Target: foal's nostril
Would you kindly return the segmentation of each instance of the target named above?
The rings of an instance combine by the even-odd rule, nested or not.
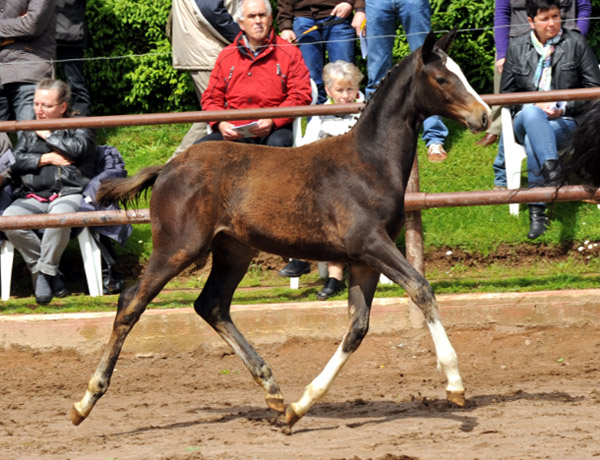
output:
[[[487,112],[483,112],[485,113],[482,116],[482,126],[486,128],[488,127],[488,116]]]

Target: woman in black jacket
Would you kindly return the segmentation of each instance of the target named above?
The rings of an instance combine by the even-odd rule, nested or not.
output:
[[[96,148],[95,131],[88,129],[63,129],[53,130],[24,131],[14,150],[15,162],[11,168],[14,194],[17,198],[4,212],[4,216],[50,213],[78,212],[81,201],[83,189],[95,173]],[[35,280],[35,300],[41,304],[49,303],[54,296],[60,297],[68,294],[59,272],[59,261],[70,237],[70,228],[49,228],[44,230],[41,239],[34,230],[5,230],[6,236],[21,254]],[[34,97],[34,110],[36,119],[55,119],[72,116],[70,109],[70,89],[62,80],[44,79],[37,85]]]
[[[531,32],[512,39],[508,48],[501,78],[501,92],[542,91],[600,86],[600,71],[596,57],[584,37],[579,33],[562,27],[558,0],[526,0],[526,10]],[[515,136],[518,142],[524,145],[526,150],[529,188],[544,186],[555,186],[559,176],[558,150],[565,148],[571,140],[578,116],[583,112],[586,101],[558,101],[523,105],[513,108]],[[530,226],[528,238],[535,239],[545,232],[549,221],[545,213],[546,203],[529,204]]]

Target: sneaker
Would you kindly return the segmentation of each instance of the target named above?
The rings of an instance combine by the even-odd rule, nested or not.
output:
[[[53,294],[51,286],[50,281],[52,277],[48,275],[38,271],[35,292],[35,299],[37,303],[42,305],[47,304],[52,300]]]
[[[431,144],[428,148],[428,157],[429,161],[434,162],[444,162],[447,158],[447,154],[442,144]]]
[[[330,276],[326,281],[324,286],[317,294],[317,300],[325,300],[341,292],[345,287],[344,282]]]
[[[310,273],[310,265],[308,262],[295,259],[292,259],[283,269],[278,272],[279,275],[283,277],[299,277],[304,274]]]

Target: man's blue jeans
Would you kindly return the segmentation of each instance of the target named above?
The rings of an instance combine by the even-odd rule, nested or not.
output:
[[[514,118],[514,129],[516,141],[525,146],[527,156],[528,184],[529,188],[539,187],[543,186],[542,165],[549,160],[558,159],[558,151],[567,147],[572,138],[572,133],[576,126],[576,122],[571,117],[563,117],[553,120],[549,120],[546,113],[540,108],[534,105],[526,105]]]
[[[367,34],[368,55],[367,59],[368,81],[366,91],[367,99],[372,95],[380,81],[386,74],[393,64],[393,49],[398,22],[402,24],[411,51],[415,50],[421,46],[431,28],[431,12],[428,0],[366,0]],[[426,119],[423,124],[423,139],[428,146],[432,144],[443,144],[448,134],[448,130],[439,116],[433,116]]]
[[[351,16],[343,23],[330,26],[325,26],[321,29],[302,35],[309,28],[325,21],[302,17],[294,17],[293,30],[296,35],[301,52],[312,79],[316,84],[319,91],[318,103],[322,105],[327,99],[322,76],[323,69],[325,62],[325,49],[327,52],[329,62],[341,60],[354,63],[356,34],[354,29],[351,25]]]

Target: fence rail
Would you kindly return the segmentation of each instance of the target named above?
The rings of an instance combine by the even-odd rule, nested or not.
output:
[[[557,187],[544,187],[532,189],[500,190],[430,193],[406,193],[405,198],[406,211],[411,212],[434,208],[479,206],[515,203],[544,202],[559,202],[589,200],[594,200],[600,202],[600,190],[580,185]],[[124,210],[111,210],[53,214],[44,214],[21,216],[0,216],[0,230],[49,228],[66,227],[84,227],[150,223],[150,213],[149,209]]]

